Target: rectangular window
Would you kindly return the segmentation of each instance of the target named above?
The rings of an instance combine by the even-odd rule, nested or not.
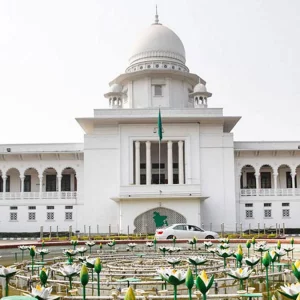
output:
[[[141,163],[140,165],[140,169],[146,169],[146,164],[145,163]]]
[[[35,210],[36,208],[36,206],[29,206],[28,209],[31,210]]]
[[[271,218],[272,217],[272,213],[271,209],[265,209],[264,212],[264,218]]]
[[[267,189],[271,188],[271,172],[262,172],[260,173],[261,183],[261,188],[263,189]]]
[[[56,175],[46,175],[46,191],[56,191]]]
[[[255,173],[253,172],[247,172],[246,175],[246,179],[247,183],[245,188],[254,189],[256,188],[256,180]]]
[[[17,221],[17,213],[15,212],[11,212],[10,215],[10,221]]]
[[[54,212],[47,212],[47,220],[54,220]]]
[[[31,221],[32,221],[36,220],[36,213],[34,212],[29,212],[28,215],[28,220]]]
[[[141,174],[140,177],[140,183],[141,185],[145,185],[146,183],[146,175],[145,174]]]
[[[178,169],[178,163],[173,163],[173,169]]]
[[[31,175],[25,175],[24,182],[24,192],[31,192]]]
[[[253,207],[253,203],[247,203],[246,202],[245,207]]]
[[[62,175],[61,184],[61,191],[71,191],[71,175],[69,174],[64,174],[66,175]]]
[[[282,212],[282,217],[285,218],[289,218],[290,216],[290,210],[288,209],[283,209]]]
[[[65,209],[73,209],[73,206],[65,206]]]
[[[159,164],[157,163],[153,163],[152,165],[152,169],[159,169]],[[160,169],[164,169],[165,168],[165,164],[163,163],[160,164]]]
[[[246,218],[253,218],[253,210],[246,210],[245,212]]]
[[[152,174],[152,184],[159,184],[159,174]],[[160,174],[160,184],[165,184],[165,174]]]
[[[47,206],[48,211],[49,210],[53,210],[54,208],[54,206]]]
[[[16,206],[12,206],[11,205],[10,210],[17,210],[19,208]]]
[[[290,205],[290,203],[282,203],[282,206],[285,207],[289,207]]]
[[[264,203],[264,207],[271,207],[273,205],[270,203]]]
[[[292,188],[292,179],[291,172],[286,172],[286,187],[288,188]],[[297,188],[297,176],[295,176],[295,188]]]
[[[173,184],[179,184],[179,175],[177,174],[173,174]]]
[[[154,85],[154,96],[162,96],[162,85]]]
[[[72,220],[73,218],[72,217],[73,213],[71,212],[65,212],[65,220]]]

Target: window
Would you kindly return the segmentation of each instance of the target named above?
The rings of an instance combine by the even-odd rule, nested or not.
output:
[[[73,209],[73,206],[65,206],[65,209]]]
[[[56,175],[46,175],[46,191],[56,191]]]
[[[292,179],[291,172],[286,172],[286,187],[288,188],[292,188]],[[297,176],[295,176],[295,188],[297,188]]]
[[[255,173],[253,172],[247,172],[246,179],[247,183],[245,188],[255,189],[256,187],[256,180]]]
[[[71,212],[65,212],[65,220],[72,220],[73,218],[72,217],[73,213]]]
[[[178,169],[178,163],[173,163],[173,169]]]
[[[141,185],[145,185],[146,183],[146,175],[145,174],[141,174],[140,177],[140,183]]]
[[[36,206],[29,206],[28,209],[31,210],[35,210],[36,208]]]
[[[175,230],[187,230],[186,225],[178,225],[173,228]]]
[[[271,172],[262,172],[260,173],[261,183],[261,187],[262,189],[266,189],[267,187],[267,189],[271,188]]]
[[[64,174],[66,175],[62,175],[61,186],[61,191],[71,191],[71,178],[70,174]]]
[[[53,210],[54,208],[54,206],[47,206],[48,211],[49,210]]]
[[[141,163],[140,165],[140,169],[146,169],[146,164],[145,163]]]
[[[12,206],[11,205],[10,210],[17,210],[19,208],[16,206]]]
[[[47,220],[54,220],[54,212],[47,212]]]
[[[282,206],[285,207],[289,207],[290,203],[282,203]]]
[[[159,169],[159,164],[157,163],[153,163],[152,165],[152,169]],[[165,168],[165,164],[163,163],[160,164],[160,169],[164,169]]]
[[[179,184],[179,175],[177,174],[173,174],[173,184]]]
[[[10,192],[10,176],[7,176],[6,181],[6,192]],[[3,192],[3,179],[4,178],[0,177],[0,192]]]
[[[36,213],[34,212],[29,212],[28,215],[28,220],[31,221],[32,221],[36,220]]]
[[[246,202],[245,207],[253,207],[253,203],[247,203]]]
[[[152,184],[159,184],[159,174],[152,174]],[[160,174],[160,184],[165,184],[165,174]]]
[[[246,210],[245,212],[246,218],[253,218],[253,210]]]
[[[154,85],[154,96],[162,96],[162,85]]]
[[[264,203],[264,207],[271,207],[273,205],[270,203]]]
[[[290,216],[290,210],[288,209],[283,209],[282,212],[282,217],[285,218],[289,218]]]
[[[10,215],[10,221],[17,221],[17,213],[15,212],[11,212]]]
[[[31,175],[25,175],[24,182],[24,192],[31,192]]]
[[[272,213],[271,209],[265,209],[264,212],[264,218],[271,218],[272,216],[272,214],[271,211]]]

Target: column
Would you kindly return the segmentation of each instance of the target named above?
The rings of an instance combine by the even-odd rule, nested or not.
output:
[[[151,178],[152,180],[151,171],[151,143],[152,142],[148,141],[146,143],[146,183],[147,185],[151,185]]]
[[[39,176],[39,182],[40,186],[39,184],[39,189],[40,199],[42,199],[43,184],[43,176]]]
[[[172,146],[173,142],[172,141],[168,141],[168,184],[173,184],[173,161]]]
[[[140,185],[140,143],[141,142],[137,141],[135,143],[135,183],[136,185]]]
[[[24,182],[25,176],[20,176],[21,184],[21,191],[20,189],[21,195],[21,199],[23,199],[24,195]]]
[[[58,199],[61,199],[61,184],[62,176],[57,176],[58,190]]]
[[[6,176],[2,176],[3,184],[3,200],[5,200],[6,196],[6,184],[7,176],[5,175]]]
[[[291,172],[292,182],[292,194],[294,197],[295,193],[295,179],[296,173],[295,172]]]
[[[274,194],[276,197],[277,193],[277,181],[278,173],[273,173],[274,188]]]
[[[179,141],[178,144],[178,158],[179,164],[178,168],[179,174],[179,184],[184,184],[184,173],[183,156],[183,141]]]
[[[256,196],[259,196],[259,183],[260,173],[255,173],[256,181]]]

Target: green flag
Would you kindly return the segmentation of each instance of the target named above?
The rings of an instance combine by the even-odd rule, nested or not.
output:
[[[163,136],[162,122],[161,117],[160,109],[159,108],[158,121],[158,136],[160,141],[162,140]]]

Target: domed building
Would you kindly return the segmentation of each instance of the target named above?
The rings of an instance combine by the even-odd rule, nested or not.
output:
[[[297,227],[297,216],[292,213],[300,208],[300,191],[298,184],[300,177],[300,151],[296,142],[234,142],[233,129],[240,120],[240,116],[224,116],[222,108],[210,107],[212,94],[203,79],[198,75],[191,73],[186,65],[186,55],[183,43],[171,29],[161,24],[156,13],[155,22],[142,33],[133,47],[126,70],[108,84],[104,99],[109,105],[109,109],[95,109],[93,117],[76,119],[85,133],[83,144],[0,145],[0,231],[37,231],[39,226],[43,226],[44,232],[56,229],[96,233],[119,232],[152,233],[163,224],[186,223],[217,231],[242,231],[250,227],[262,230],[275,225],[274,220],[286,227]]]

